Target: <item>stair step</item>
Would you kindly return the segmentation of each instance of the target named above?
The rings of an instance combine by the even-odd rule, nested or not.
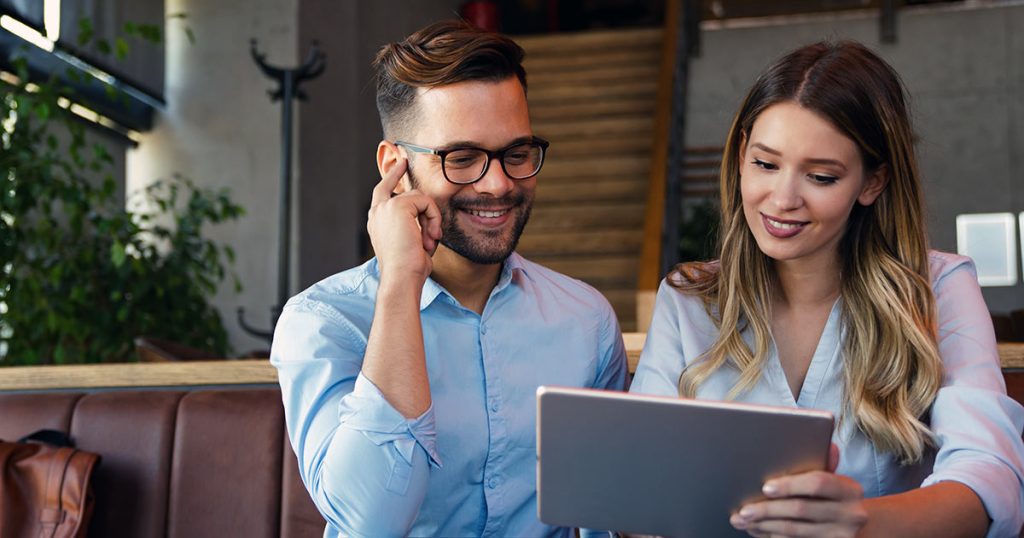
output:
[[[529,85],[533,85],[533,77],[552,72],[564,72],[602,67],[625,65],[652,65],[659,66],[661,59],[660,41],[658,45],[646,48],[601,51],[586,53],[555,55],[534,55],[528,50],[524,60],[523,65],[528,75],[527,81]]]
[[[636,330],[636,286],[652,151],[654,119],[663,37],[661,28],[652,29],[601,31],[517,38],[526,51],[524,65],[529,74],[529,99],[533,131],[552,142],[538,185],[536,202],[529,225],[519,244],[519,251],[530,259],[591,284],[605,295],[615,310],[624,331]]]
[[[540,175],[540,181],[549,181],[562,178],[589,179],[596,177],[621,176],[635,177],[636,179],[647,178],[651,164],[649,155],[624,155],[620,156],[569,157],[554,159],[545,163]]]
[[[600,289],[605,287],[616,288],[636,287],[636,274],[638,267],[638,256],[632,255],[612,255],[610,256],[598,256],[583,258],[569,257],[535,256],[530,259],[554,270],[584,281]]]
[[[530,98],[530,108],[531,122],[545,122],[557,120],[570,120],[631,115],[639,115],[652,116],[656,106],[654,97],[649,96],[638,96],[640,97],[625,98],[602,101],[564,102],[535,103]]]
[[[529,223],[529,231],[534,232],[561,230],[582,230],[642,228],[644,221],[644,202],[622,202],[620,203],[593,203],[574,205],[538,205],[533,208]]]
[[[654,100],[656,95],[657,78],[634,80],[610,82],[598,85],[590,84],[554,84],[547,86],[529,89],[529,102],[548,104],[548,103],[577,102],[591,100],[610,100],[633,97],[644,97]]]
[[[550,85],[571,84],[601,84],[612,82],[631,80],[657,79],[659,71],[659,66],[655,64],[632,64],[634,65],[611,66],[603,66],[598,68],[535,74],[528,79],[528,84],[532,87],[545,87]]]
[[[618,50],[631,49],[657,48],[661,46],[663,33],[662,28],[645,28],[632,30],[607,30],[532,36],[522,36],[513,38],[533,57],[548,55],[559,56],[572,52],[581,51],[586,52],[604,49]]]
[[[546,163],[555,162],[568,158],[592,158],[604,155],[635,156],[643,156],[649,158],[652,151],[653,142],[651,133],[636,133],[629,136],[621,137],[617,136],[589,137],[582,136],[568,137],[557,137],[553,140],[549,139],[552,143],[546,155]]]
[[[586,182],[574,181],[539,181],[537,185],[536,202],[539,206],[559,204],[574,204],[597,201],[614,202],[629,201],[642,202],[646,200],[648,181],[647,177],[640,179],[621,179],[599,180]]]
[[[642,247],[643,237],[643,229],[629,229],[631,230],[543,231],[527,232],[522,236],[517,249],[529,258],[537,256],[575,256],[623,254],[628,255],[638,255]]]
[[[590,137],[611,135],[616,136],[645,135],[650,136],[654,128],[653,117],[636,115],[628,116],[568,121],[539,122],[532,125],[533,129],[538,135],[553,141],[562,138],[585,136]]]

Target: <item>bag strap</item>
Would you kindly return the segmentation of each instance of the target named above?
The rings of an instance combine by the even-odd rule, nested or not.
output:
[[[40,538],[50,538],[54,536],[58,526],[64,517],[64,513],[61,502],[61,491],[67,468],[72,457],[76,450],[68,447],[62,447],[57,449],[49,466],[44,496],[44,503],[40,515]]]
[[[71,441],[70,437],[65,433],[61,431],[49,429],[42,429],[25,436],[17,441],[23,443],[33,441],[42,442],[50,445],[62,447],[73,447],[74,445]]]

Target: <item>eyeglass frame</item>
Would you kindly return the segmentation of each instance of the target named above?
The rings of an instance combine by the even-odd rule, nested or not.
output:
[[[441,170],[446,180],[451,183],[462,186],[474,184],[482,179],[487,173],[492,160],[497,159],[501,165],[503,173],[512,180],[525,180],[536,176],[542,168],[545,160],[547,150],[550,144],[547,140],[534,136],[527,140],[518,141],[493,151],[473,146],[460,146],[447,149],[434,149],[402,141],[395,141],[394,144],[416,153],[436,155],[440,158]],[[463,182],[458,182],[449,178],[444,164],[446,156],[460,150],[474,150],[483,152],[488,157],[479,176],[471,181]],[[540,163],[533,173],[524,177],[514,177],[508,172],[504,158],[506,152],[521,145],[538,145],[541,151]]]

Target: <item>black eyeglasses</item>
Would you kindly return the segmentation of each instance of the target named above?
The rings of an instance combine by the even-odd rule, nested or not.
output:
[[[440,158],[442,171],[446,179],[452,183],[462,185],[472,184],[479,180],[487,173],[491,160],[498,159],[505,174],[512,179],[525,179],[535,176],[541,169],[549,142],[534,136],[531,141],[515,143],[495,151],[474,147],[465,147],[441,150],[419,146],[398,140],[395,145],[401,146],[412,152],[436,155]]]

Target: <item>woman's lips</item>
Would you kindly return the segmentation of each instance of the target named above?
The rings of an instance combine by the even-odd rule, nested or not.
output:
[[[804,227],[809,223],[806,222],[774,218],[761,213],[763,224],[767,232],[774,237],[779,238],[787,238],[792,237],[801,232]]]

